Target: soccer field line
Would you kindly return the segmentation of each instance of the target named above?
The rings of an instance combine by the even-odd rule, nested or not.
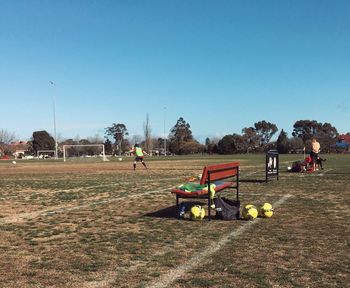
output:
[[[57,190],[51,191],[51,193],[64,192],[70,192],[78,190],[89,189],[104,187],[115,186],[121,185],[126,185],[131,184],[136,182],[135,180],[133,181],[128,181],[120,183],[121,182],[117,183],[104,184],[89,186],[76,188],[61,190]],[[153,179],[146,179],[145,181],[140,184],[151,182],[155,180]],[[164,180],[167,181],[172,181],[177,179],[179,178],[168,178]]]
[[[317,176],[324,176],[325,173],[335,170],[333,169],[325,169],[327,170],[323,170],[322,173],[318,174],[315,175]]]
[[[106,274],[103,281],[88,281],[84,283],[84,287],[95,288],[104,286],[112,285],[114,277],[114,275],[118,272],[114,271],[114,273],[110,271],[110,272]],[[174,248],[175,247],[164,246],[163,249],[157,251],[161,255],[162,255],[173,250]],[[136,269],[140,265],[138,264],[130,266],[127,270],[126,268],[125,273],[130,272]],[[278,199],[273,205],[274,208],[276,208],[282,204],[285,200],[284,200],[280,203],[281,199]],[[189,233],[183,237],[182,240],[183,242],[187,237],[189,238],[193,237],[193,233]],[[248,222],[242,225],[246,225],[252,222],[253,225],[256,221],[260,221],[260,218],[258,218],[253,221]],[[292,196],[293,195],[288,194],[282,197],[283,198],[288,198]],[[276,196],[282,196],[280,195],[265,194],[263,195]],[[159,284],[153,284],[157,282],[158,281],[153,281],[151,285],[157,285]],[[206,229],[204,225],[198,230]],[[196,266],[195,267],[199,265],[201,263],[196,263],[192,265]],[[249,194],[252,195],[260,195],[257,193],[253,194]],[[229,235],[233,234],[233,230],[230,234]],[[202,258],[197,261],[202,261]],[[242,229],[242,227],[241,227],[237,229]],[[159,286],[153,286],[157,288]],[[160,286],[161,287],[167,287],[165,286]],[[230,237],[233,239],[231,235]],[[241,232],[239,235],[242,234]],[[167,284],[170,285],[171,283]],[[150,286],[148,287],[154,287]]]
[[[297,176],[300,178],[302,178],[310,176],[315,177],[321,177],[328,172],[335,170],[333,169],[326,169],[325,171],[324,169],[322,173],[320,173],[314,174],[315,172],[310,173],[306,172],[296,172],[301,174]]]
[[[74,192],[81,191],[85,189],[89,189],[105,187],[111,187],[120,185],[120,183],[111,183],[107,184],[102,184],[89,186],[72,188],[68,189],[51,190],[50,193],[69,192]],[[260,170],[258,171],[254,171],[247,174],[243,174],[241,171],[240,174],[241,174],[240,179],[242,179],[246,177],[248,177],[257,173],[261,172]],[[161,181],[161,182],[165,182],[170,181],[177,180],[181,178],[185,179],[185,176],[181,176],[179,177],[166,178]],[[3,200],[8,200],[12,198],[17,198],[18,196],[16,195],[11,197],[1,198]],[[154,181],[155,179],[144,179],[146,180],[142,183],[146,183]],[[126,182],[122,182],[124,186],[125,185],[136,182],[134,181],[128,181]],[[26,193],[29,191],[27,190],[18,190],[20,191],[16,191],[16,193]],[[37,192],[40,193],[40,191],[35,191],[35,190],[31,192]],[[0,189],[0,193],[3,192],[7,192],[5,191],[1,191]],[[260,164],[255,166],[253,167],[258,167]],[[158,182],[160,178],[157,178]],[[56,181],[58,180],[56,179],[52,179]]]
[[[63,213],[80,209],[96,205],[106,204],[114,202],[120,200],[128,198],[129,199],[137,198],[143,196],[170,190],[170,189],[174,187],[168,187],[170,188],[165,188],[157,190],[149,191],[137,194],[132,195],[122,196],[95,201],[84,204],[79,205],[61,206],[52,207],[48,209],[24,213],[17,214],[13,216],[3,217],[5,218],[0,219],[0,225],[11,224],[16,223],[20,223],[42,216],[48,216],[60,213]],[[126,190],[121,192],[127,192]]]
[[[174,186],[170,187],[151,191],[148,191],[138,194],[109,198],[102,200],[95,201],[80,205],[71,205],[51,207],[52,208],[42,210],[24,213],[17,214],[12,216],[8,216],[0,219],[0,225],[11,224],[16,223],[20,223],[42,216],[47,216],[59,213],[63,213],[92,206],[93,205],[99,205],[103,204],[110,203],[123,199],[129,198],[130,199],[161,192],[166,191],[170,191]],[[92,186],[81,188],[75,188],[80,190],[83,189],[100,187],[100,186],[104,187],[105,185]],[[51,191],[51,193],[74,191],[74,188],[69,190],[63,190]],[[257,172],[253,172],[243,176],[239,178],[242,178],[249,176]],[[120,185],[120,183],[114,183],[108,185]],[[170,179],[174,180],[179,178],[178,177]],[[253,192],[249,195],[255,195]],[[128,192],[126,191],[120,191],[123,192]],[[271,195],[263,194],[269,196]],[[274,194],[270,196],[275,196]]]
[[[206,248],[203,252],[196,255],[190,259],[190,260],[174,269],[170,270],[170,271],[159,278],[153,281],[146,286],[148,288],[164,288],[169,286],[186,273],[194,268],[201,266],[205,259],[214,254],[222,248],[225,245],[239,236],[248,230],[254,225],[260,222],[262,218],[258,218],[254,220],[247,222],[235,230],[222,237],[219,241],[214,243],[209,247]],[[276,208],[283,204],[288,198],[292,197],[292,195],[288,194],[283,196],[275,202],[273,203],[273,207]]]
[[[53,190],[49,191],[49,193],[69,192],[74,192],[81,191],[85,189],[89,189],[105,187],[111,187],[121,185],[126,185],[128,184],[135,183],[135,181],[127,181],[127,182],[103,184],[97,185],[87,186],[83,187],[79,187],[67,189]],[[160,181],[157,179],[159,182],[165,182],[170,181],[177,180],[180,178],[178,177],[174,177],[172,178],[167,178]],[[140,184],[152,182],[156,179],[146,179],[145,181]],[[15,191],[18,193],[28,193],[28,190],[24,190],[26,191]],[[12,197],[7,197],[6,199],[16,198],[18,197],[17,195]],[[38,191],[33,190],[32,192],[40,192],[40,190]],[[4,192],[2,191],[0,191],[0,192]],[[5,200],[5,198],[2,199]],[[1,200],[1,196],[0,198]]]
[[[111,187],[121,185],[120,181],[119,183],[115,183],[103,184],[89,186],[66,189],[53,190],[49,191],[49,193],[70,192],[76,192],[81,191],[85,189],[91,189],[105,187]],[[155,180],[157,180],[160,182],[164,182],[176,180],[180,180],[178,179],[182,177],[174,177],[170,178],[166,178],[161,180],[163,181],[159,181],[159,178]],[[245,174],[241,175],[240,179],[246,178],[259,172],[260,171],[254,171],[247,174]],[[156,179],[146,179],[146,180],[141,183],[147,183],[152,182]],[[122,182],[123,185],[132,184],[130,183],[135,183],[135,181],[128,181],[126,182]],[[3,198],[0,197],[1,199],[6,200],[13,198],[17,198],[19,196],[15,196]],[[16,191],[16,193],[26,193],[29,191],[27,190],[23,191]],[[34,190],[33,192],[41,192],[39,191],[41,190],[37,191]]]

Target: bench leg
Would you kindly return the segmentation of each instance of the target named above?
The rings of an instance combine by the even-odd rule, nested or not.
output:
[[[211,219],[211,199],[209,195],[208,202],[208,221],[212,220]],[[210,193],[209,194],[210,196]]]
[[[177,214],[177,218],[180,219],[180,211],[179,198],[177,194],[176,196],[176,202]]]
[[[236,200],[238,203],[239,199],[239,168],[237,168],[236,183]]]

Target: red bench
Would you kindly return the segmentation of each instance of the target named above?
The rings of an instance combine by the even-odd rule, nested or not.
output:
[[[205,166],[203,170],[202,176],[199,184],[203,185],[207,184],[209,188],[211,184],[215,184],[215,194],[225,189],[230,188],[234,189],[236,192],[236,200],[239,201],[239,162],[230,162],[228,163],[218,164]],[[171,193],[176,194],[176,205],[179,210],[179,198],[190,199],[197,198],[207,199],[208,203],[208,219],[210,222],[211,216],[211,205],[212,200],[210,197],[210,193],[208,193],[208,190],[199,190],[192,192],[186,192],[183,190],[176,188],[171,190]]]

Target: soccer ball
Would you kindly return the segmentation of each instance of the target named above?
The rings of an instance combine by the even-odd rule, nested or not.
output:
[[[120,161],[122,161],[122,158],[120,157],[117,159]]]
[[[12,161],[12,164],[15,165],[16,165],[16,161]]]
[[[269,203],[264,203],[260,208],[259,212],[259,216],[266,218],[268,218],[272,217],[273,213],[273,208],[271,204]]]
[[[205,209],[202,207],[198,205],[193,206],[190,210],[190,219],[193,220],[202,220],[205,216]]]
[[[242,213],[243,218],[247,220],[252,220],[256,218],[257,218],[258,214],[258,210],[257,209],[254,205],[250,204],[248,204],[243,208]]]

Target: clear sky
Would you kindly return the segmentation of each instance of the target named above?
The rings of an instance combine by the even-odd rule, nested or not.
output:
[[[241,133],[242,128],[253,126],[255,122],[265,120],[276,124],[280,132],[283,128],[290,137],[293,125],[297,120],[315,120],[322,123],[329,122],[342,134],[350,131],[350,0],[332,0],[263,0],[185,0],[85,0],[35,1],[0,0],[0,128],[13,132],[22,140],[30,139],[33,131],[46,130],[53,135],[53,98],[55,103],[57,133],[63,138],[104,136],[104,128],[114,123],[124,123],[131,135],[143,135],[143,126],[148,112],[153,136],[161,137],[171,129],[181,116],[190,124],[194,137],[201,141],[208,137],[221,137],[227,134]]]

